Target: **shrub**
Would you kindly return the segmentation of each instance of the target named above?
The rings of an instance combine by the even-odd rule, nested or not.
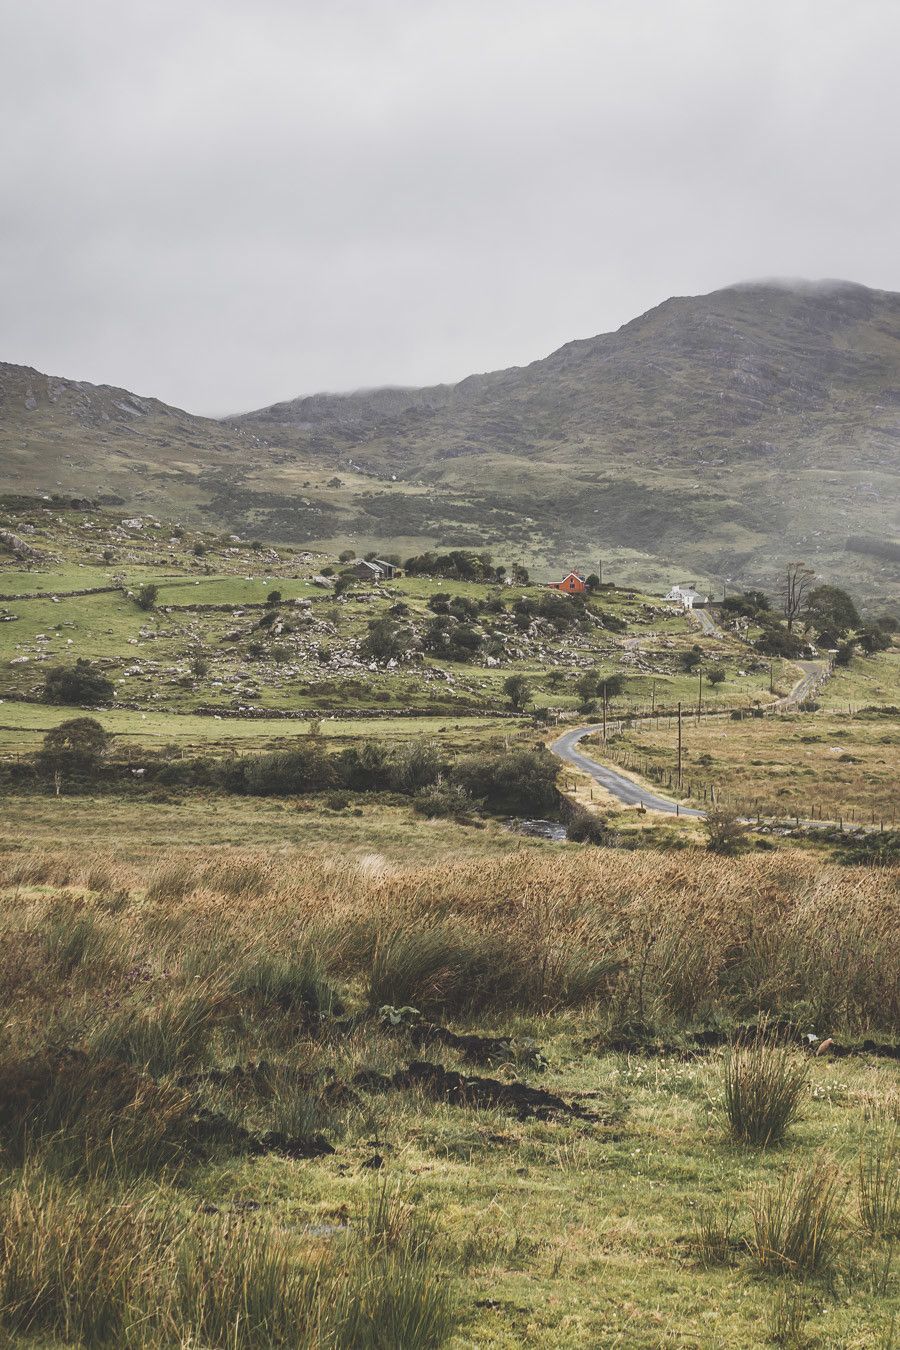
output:
[[[463,787],[443,782],[438,782],[416,793],[413,804],[416,813],[432,818],[448,818],[458,820],[464,820],[471,816],[474,806],[472,799]]]
[[[587,843],[600,846],[609,845],[612,841],[612,834],[605,819],[584,806],[576,806],[571,812],[566,823],[566,835],[570,841]]]
[[[311,743],[287,750],[242,758],[225,765],[222,771],[222,783],[229,791],[258,796],[281,796],[327,789],[337,784],[336,768],[327,754],[316,742]]]
[[[730,1132],[735,1140],[765,1147],[782,1141],[789,1126],[796,1119],[806,1090],[808,1073],[806,1064],[798,1060],[795,1051],[785,1043],[777,1041],[768,1022],[764,1018],[751,1039],[731,1048],[726,1056],[724,1108]]]
[[[146,611],[152,610],[155,606],[158,595],[158,587],[152,583],[146,583],[139,588],[135,596],[135,601],[139,608]]]
[[[541,747],[533,750],[512,750],[496,754],[477,754],[462,758],[453,765],[451,772],[452,781],[466,790],[472,798],[483,803],[489,810],[512,815],[541,814],[556,809],[559,800],[556,784],[559,763],[548,749]]]
[[[60,666],[47,669],[40,698],[44,703],[78,706],[94,706],[112,703],[115,691],[114,686],[108,678],[94,668],[89,661],[79,658],[73,666]]]
[[[779,1184],[762,1192],[752,1206],[753,1235],[751,1241],[751,1250],[758,1265],[765,1270],[796,1275],[804,1275],[818,1271],[829,1263],[835,1249],[841,1191],[837,1170],[831,1162],[820,1158],[807,1168],[785,1175]]]
[[[731,856],[738,852],[746,837],[746,828],[736,813],[724,807],[719,807],[708,812],[703,822],[707,837],[707,849],[711,852],[724,856]]]

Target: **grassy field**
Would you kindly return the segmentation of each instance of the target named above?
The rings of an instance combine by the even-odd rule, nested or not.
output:
[[[683,776],[694,800],[710,801],[713,794],[746,814],[809,818],[819,814],[832,819],[895,819],[900,762],[900,731],[895,718],[874,713],[850,717],[822,712],[733,720],[729,717],[684,720],[682,732]],[[658,730],[652,723],[637,723],[603,747],[594,739],[581,743],[600,758],[626,759],[641,772],[654,768],[674,774],[677,757],[677,725],[665,720]]]
[[[0,746],[5,777],[0,856],[0,1345],[21,1350],[468,1350],[695,1347],[699,1350],[897,1350],[900,913],[894,869],[839,866],[815,849],[753,838],[740,858],[713,857],[701,823],[608,808],[608,848],[514,834],[491,795],[506,763],[556,812],[555,764],[540,747],[560,722],[600,717],[580,708],[574,681],[587,669],[625,677],[609,718],[697,702],[699,677],[683,668],[688,651],[726,676],[703,700],[726,715],[684,722],[685,778],[770,800],[780,814],[835,805],[887,812],[896,794],[898,727],[892,712],[846,715],[844,704],[896,705],[897,651],[851,665],[824,688],[821,712],[733,720],[726,711],[786,695],[801,672],[789,662],[770,663],[735,638],[709,638],[653,595],[606,589],[580,624],[560,628],[512,609],[543,591],[413,577],[336,596],[316,580],[328,558],[218,537],[62,512],[27,537],[49,553],[42,567],[1,571]],[[92,660],[115,684],[114,706],[91,712],[114,739],[92,767],[53,772],[34,753],[73,709],[36,701],[46,668],[79,657]],[[438,658],[424,642],[438,592],[476,603],[482,647],[473,662]],[[605,755],[662,765],[674,757],[666,716],[626,727]],[[370,619],[395,617],[413,632],[412,654],[392,666],[364,654]],[[378,770],[379,741],[394,769],[439,746],[431,778]],[[501,684],[514,671],[531,684],[527,714],[511,716]],[[271,763],[314,764],[287,796]],[[468,764],[495,777],[454,799]],[[295,750],[262,760],[267,779],[240,778],[262,751]],[[152,581],[157,605],[142,611],[128,593]],[[112,584],[124,589],[79,597],[62,592]]]
[[[625,677],[620,707],[670,706],[695,699],[697,679],[682,669],[684,654],[696,644],[707,667],[721,666],[727,678],[710,696],[724,707],[769,700],[769,664],[734,639],[706,639],[689,618],[662,604],[659,596],[609,588],[593,599],[586,622],[562,630],[546,622],[518,624],[512,605],[522,598],[535,602],[547,593],[541,586],[499,586],[412,576],[374,587],[360,582],[339,597],[314,580],[328,560],[298,549],[264,549],[215,536],[124,526],[117,518],[96,513],[87,532],[82,512],[44,518],[37,512],[31,540],[49,555],[42,566],[0,568],[0,594],[14,597],[2,603],[0,630],[0,697],[9,700],[36,698],[48,667],[82,658],[99,662],[115,684],[117,702],[148,712],[275,710],[346,715],[354,709],[461,713],[506,707],[503,682],[512,673],[524,674],[531,686],[530,707],[572,713],[580,703],[575,681],[588,669]],[[480,607],[474,627],[482,649],[466,662],[428,650],[427,634],[433,598],[441,593]],[[399,660],[372,662],[364,650],[370,620],[388,617],[399,604],[410,648]],[[142,610],[133,598],[146,583],[158,588],[154,607]],[[66,595],[67,591],[101,588],[103,594]],[[265,602],[273,591],[281,598],[266,611]]]
[[[868,1054],[813,1056],[798,1044],[779,1052],[796,1082],[796,1114],[779,1144],[737,1139],[724,1094],[737,1051],[691,1048],[691,1029],[728,1026],[765,1008],[838,1043],[900,1034],[897,894],[885,873],[829,868],[797,856],[743,860],[530,849],[511,855],[399,867],[303,847],[158,849],[147,837],[142,851],[19,849],[0,864],[4,1019],[0,1063],[0,1234],[0,1321],[10,1346],[396,1347],[713,1347],[742,1350],[776,1344],[887,1350],[895,1343],[897,1202],[872,1182],[892,1161],[900,1108],[895,1062]],[[767,1231],[781,1190],[800,1176],[819,1209],[794,1211],[800,1232],[817,1232],[812,1251]],[[453,1040],[461,1032],[503,1040]]]

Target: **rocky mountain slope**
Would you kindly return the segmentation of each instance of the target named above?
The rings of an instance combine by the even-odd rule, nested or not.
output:
[[[606,559],[645,584],[667,578],[674,569],[707,580],[766,581],[786,558],[806,557],[821,573],[866,593],[889,595],[900,587],[897,553],[897,472],[900,455],[900,295],[833,282],[740,284],[702,297],[672,298],[613,333],[573,342],[529,366],[474,376],[455,385],[303,397],[215,424],[120,391],[54,380],[17,367],[0,367],[0,486],[82,491],[103,483],[130,503],[141,500],[270,537],[392,543],[402,552],[429,544],[490,546],[540,565]]]

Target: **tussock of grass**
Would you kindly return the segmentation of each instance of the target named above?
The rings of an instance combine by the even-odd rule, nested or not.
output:
[[[210,980],[167,990],[163,1000],[149,1004],[131,1004],[98,1022],[88,1039],[88,1050],[95,1060],[121,1061],[141,1068],[154,1075],[164,1074],[180,1067],[188,1067],[203,1061],[207,1056],[212,1038],[230,1012],[227,995],[220,983]]]
[[[753,1234],[751,1240],[751,1250],[759,1267],[774,1272],[805,1275],[817,1272],[829,1264],[835,1252],[839,1219],[839,1206],[843,1190],[837,1169],[826,1159],[818,1159],[811,1166],[787,1174],[777,1186],[763,1190],[752,1205]]]
[[[788,1128],[797,1117],[807,1087],[808,1067],[791,1047],[777,1038],[770,1024],[763,1020],[758,1027],[752,1039],[730,1048],[726,1056],[724,1108],[731,1136],[737,1141],[765,1147],[782,1141]]]
[[[900,1238],[900,1138],[895,1130],[870,1143],[867,1149],[861,1154],[858,1171],[858,1193],[860,1218],[867,1231],[876,1237]]]

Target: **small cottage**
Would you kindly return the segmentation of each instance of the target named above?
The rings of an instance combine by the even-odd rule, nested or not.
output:
[[[570,571],[560,582],[550,583],[550,588],[558,590],[567,594],[583,594],[587,589],[586,581],[582,573],[575,571]]]

